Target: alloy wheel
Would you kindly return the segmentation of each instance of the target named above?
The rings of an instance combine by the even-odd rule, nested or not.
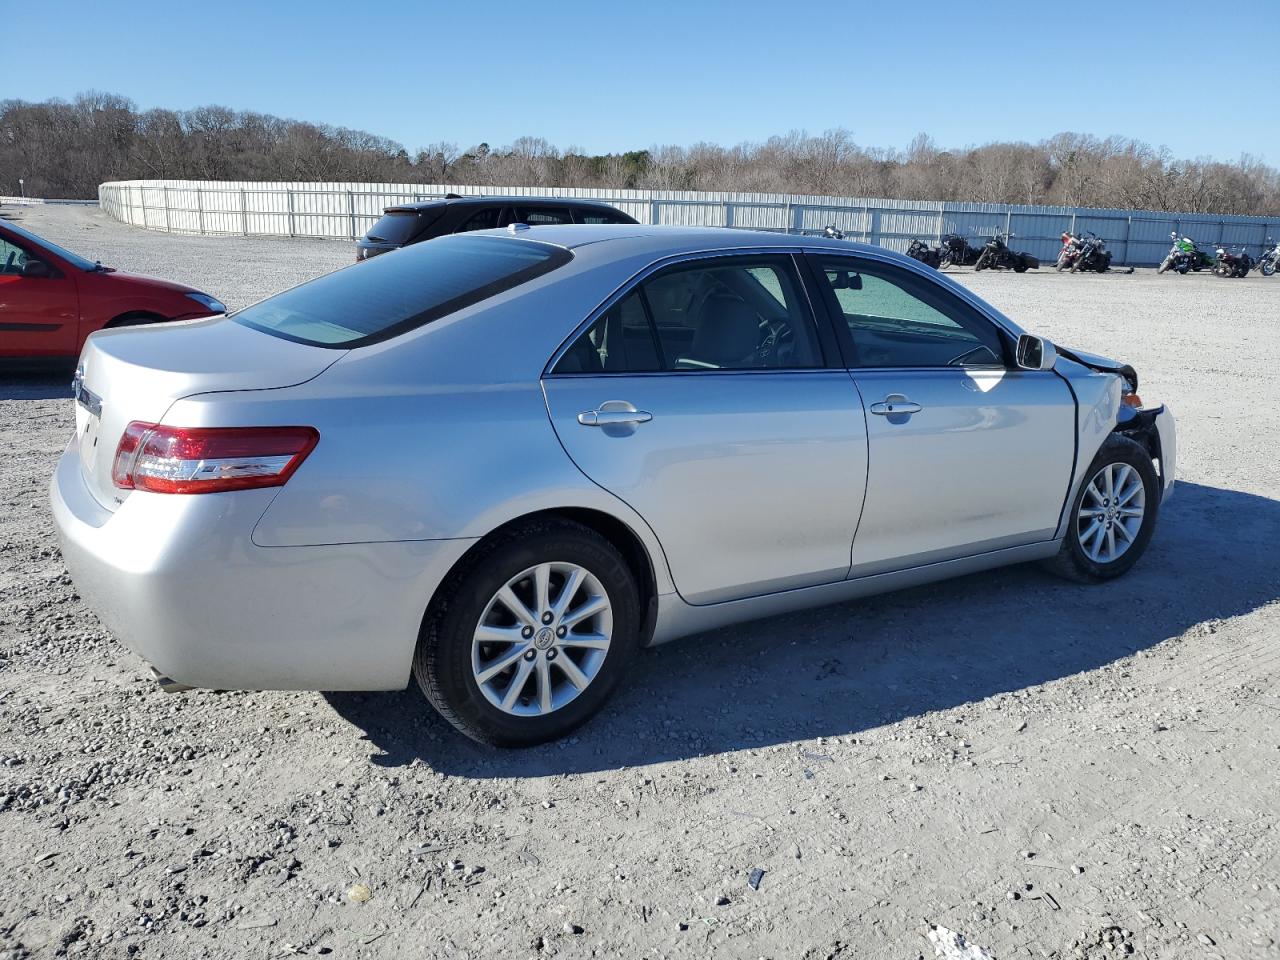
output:
[[[562,708],[582,693],[598,675],[608,654],[613,628],[612,606],[602,582],[585,567],[565,562],[546,562],[522,571],[501,587],[488,602],[474,633],[472,647],[473,678],[486,699],[496,708],[513,716],[541,716]]]
[[[1145,487],[1138,471],[1128,463],[1116,462],[1102,467],[1089,482],[1082,497],[1076,520],[1077,538],[1082,550],[1091,561],[1101,564],[1111,563],[1125,553],[1137,539],[1145,516]]]

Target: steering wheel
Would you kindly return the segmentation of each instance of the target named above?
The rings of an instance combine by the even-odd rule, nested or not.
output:
[[[762,366],[768,366],[775,367],[780,365],[780,351],[783,346],[794,341],[794,333],[789,324],[779,321],[771,321],[766,319],[760,322],[761,340],[756,352],[757,361]]]

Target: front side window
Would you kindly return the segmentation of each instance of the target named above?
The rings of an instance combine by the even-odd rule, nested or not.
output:
[[[28,258],[26,251],[20,247],[0,236],[0,274],[21,274]]]
[[[592,373],[661,371],[682,372],[765,369],[805,369],[823,366],[815,327],[789,257],[781,256],[744,256],[682,263],[656,272],[605,314],[572,344],[557,364],[554,373]]]
[[[926,367],[1003,365],[1000,335],[989,321],[937,283],[887,264],[846,258],[818,257],[818,271],[848,329],[854,349],[853,364],[859,367]]]
[[[442,317],[536,278],[572,260],[572,253],[562,248],[534,242],[491,236],[455,236],[406,247],[395,256],[378,257],[361,262],[355,269],[342,269],[286,291],[231,315],[235,321],[281,338],[316,346],[352,348],[384,340]]]

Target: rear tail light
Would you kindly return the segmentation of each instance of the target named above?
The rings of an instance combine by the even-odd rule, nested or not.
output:
[[[282,486],[317,444],[320,434],[312,427],[180,428],[135,421],[129,424],[119,442],[112,468],[112,480],[117,487],[160,493],[205,493]]]

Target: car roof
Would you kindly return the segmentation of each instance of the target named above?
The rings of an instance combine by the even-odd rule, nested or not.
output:
[[[511,227],[472,232],[472,236],[493,235],[548,243],[575,251],[591,245],[592,259],[620,259],[633,255],[653,252],[675,254],[756,248],[789,248],[826,249],[845,254],[870,254],[881,259],[887,254],[904,260],[908,259],[879,246],[806,234],[792,234],[740,228],[621,224],[577,225],[532,225],[515,231]]]
[[[384,213],[401,212],[415,212],[447,206],[472,206],[490,204],[498,204],[507,205],[512,203],[539,204],[552,204],[560,206],[616,210],[616,208],[602,201],[579,198],[557,197],[510,196],[485,195],[483,196],[449,197],[415,202],[390,205],[384,208]]]

